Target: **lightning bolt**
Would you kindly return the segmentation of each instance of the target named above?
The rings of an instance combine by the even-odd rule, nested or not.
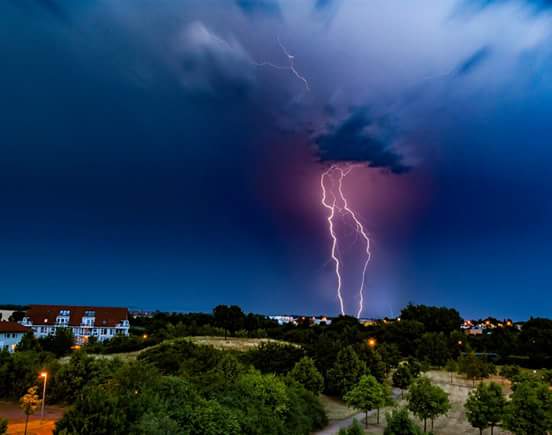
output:
[[[288,65],[278,65],[271,62],[263,61],[265,62],[253,62],[254,65],[258,67],[265,67],[265,66],[281,70],[285,70],[289,71],[298,79],[303,82],[305,87],[306,91],[310,91],[310,86],[308,80],[302,75],[298,72],[295,66],[295,56],[291,54],[283,44],[278,35],[277,39],[278,43],[284,54],[288,60]]]
[[[337,297],[339,302],[341,315],[345,314],[343,298],[341,293],[342,281],[340,271],[340,262],[339,258],[336,254],[337,248],[337,237],[334,228],[334,220],[336,205],[336,198],[333,194],[333,202],[330,204],[327,200],[327,191],[325,185],[325,181],[333,169],[333,166],[321,174],[320,182],[322,193],[322,198],[321,202],[323,206],[330,211],[329,215],[327,219],[328,223],[329,231],[332,241],[331,252],[331,256],[335,264],[335,271],[337,279]]]
[[[337,295],[340,306],[341,314],[344,315],[344,307],[342,291],[341,262],[336,254],[338,239],[335,229],[334,218],[336,209],[343,215],[348,215],[352,219],[357,236],[359,236],[364,240],[365,246],[365,257],[363,265],[361,280],[358,292],[359,298],[359,303],[356,317],[360,317],[364,308],[364,294],[367,268],[371,258],[370,243],[370,239],[361,221],[350,207],[343,189],[343,182],[356,165],[351,165],[345,168],[333,165],[322,173],[320,181],[322,193],[322,205],[331,212],[328,217],[329,230],[332,241],[331,255],[334,262],[338,285],[337,288]],[[328,195],[325,180],[332,177],[332,174],[337,174],[337,186],[333,194],[333,202],[330,204],[327,199]]]

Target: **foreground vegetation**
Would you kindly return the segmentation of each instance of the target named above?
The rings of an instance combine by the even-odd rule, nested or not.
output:
[[[363,422],[379,423],[385,433],[406,435],[441,430],[443,415],[454,415],[457,423],[496,433],[504,428],[516,434],[544,435],[552,429],[552,397],[549,390],[552,374],[547,368],[552,353],[552,322],[544,319],[529,319],[522,331],[506,326],[479,337],[466,337],[459,329],[462,320],[456,311],[451,309],[409,305],[402,311],[400,320],[390,320],[367,326],[350,317],[336,318],[331,325],[312,326],[307,318],[298,325],[279,326],[263,316],[243,314],[238,307],[219,306],[210,314],[159,314],[132,321],[132,337],[118,337],[107,343],[90,342],[77,351],[71,350],[72,338],[68,331],[61,330],[55,335],[39,341],[27,335],[14,354],[0,353],[0,398],[18,400],[34,385],[41,386],[36,374],[44,370],[49,373],[48,401],[69,405],[55,429],[58,434],[309,434],[326,425],[327,418],[320,400],[320,392],[333,418],[349,417],[351,407],[364,413]],[[498,370],[508,385],[482,384],[482,380],[495,375]],[[454,386],[460,376],[471,384],[462,386],[462,394],[457,395]],[[541,364],[538,371],[523,369],[511,361],[530,367]],[[441,367],[443,377],[435,377],[432,367]],[[358,425],[344,431],[359,432]],[[97,355],[116,355],[98,359]],[[346,402],[349,408],[337,405]],[[132,357],[120,358],[121,353]]]

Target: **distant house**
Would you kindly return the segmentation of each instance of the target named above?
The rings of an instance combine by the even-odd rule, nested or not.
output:
[[[9,352],[13,352],[25,334],[31,331],[30,328],[21,325],[15,322],[0,321],[0,351],[7,349]]]
[[[56,305],[31,305],[20,324],[31,328],[35,336],[39,338],[55,334],[57,328],[71,328],[76,344],[85,344],[91,336],[100,341],[108,340],[118,335],[129,336],[128,308]]]

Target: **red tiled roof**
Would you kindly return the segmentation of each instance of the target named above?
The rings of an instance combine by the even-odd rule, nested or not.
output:
[[[27,311],[27,316],[31,321],[33,325],[55,325],[57,316],[60,315],[60,311],[67,309],[70,313],[68,326],[80,326],[82,322],[82,318],[87,311],[95,311],[95,327],[112,327],[124,320],[128,320],[128,308],[106,307],[82,306],[52,305],[31,305]]]
[[[30,331],[30,328],[23,326],[18,323],[14,322],[1,321],[0,324],[0,333],[25,333]]]

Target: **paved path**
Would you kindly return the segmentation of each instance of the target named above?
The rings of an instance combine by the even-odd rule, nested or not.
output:
[[[330,422],[330,424],[323,429],[319,431],[313,433],[313,435],[334,435],[338,433],[340,429],[349,427],[353,423],[353,419],[357,419],[364,427],[365,415],[363,411],[352,416],[342,420],[337,420]],[[398,401],[400,397],[400,390],[396,388],[392,388],[392,396],[394,401]],[[372,416],[378,411],[373,410],[368,412],[368,417]],[[383,417],[385,413],[384,409],[380,409],[380,417]]]

